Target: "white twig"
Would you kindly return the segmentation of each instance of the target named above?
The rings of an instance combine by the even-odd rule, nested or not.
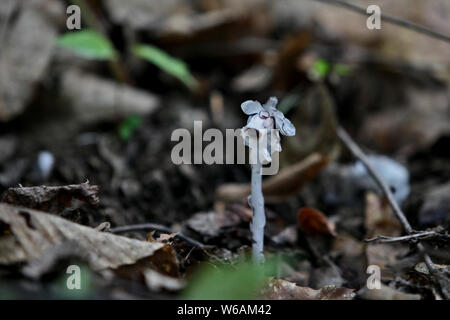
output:
[[[366,242],[375,242],[386,243],[401,242],[415,240],[421,240],[433,238],[443,238],[445,239],[450,237],[450,235],[443,234],[435,231],[422,231],[424,232],[420,232],[398,237],[392,237],[380,235],[378,235],[375,237],[368,239],[363,240]]]

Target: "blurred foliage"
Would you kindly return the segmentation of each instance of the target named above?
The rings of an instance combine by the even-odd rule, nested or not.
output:
[[[136,130],[139,129],[142,124],[142,120],[140,116],[136,115],[130,115],[124,120],[123,120],[119,126],[119,135],[124,141],[128,141]]]
[[[318,77],[319,78],[323,78],[327,76],[331,69],[331,66],[329,62],[324,59],[317,59],[314,64],[313,66],[313,70],[314,72]]]
[[[353,68],[346,64],[338,63],[333,66],[333,72],[340,76],[347,76],[351,74],[353,70]]]
[[[335,75],[343,77],[351,74],[353,70],[351,66],[343,63],[332,63],[322,58],[316,60],[312,66],[310,73],[313,79],[320,80],[324,79],[331,74],[331,75]]]
[[[281,100],[278,106],[279,111],[283,112],[285,114],[288,112],[300,103],[301,99],[301,95],[297,93],[292,93],[288,95]]]
[[[238,263],[232,267],[228,266],[215,266],[213,267],[204,265],[197,270],[190,282],[190,284],[184,292],[182,298],[186,299],[215,300],[231,300],[235,299],[242,300],[257,299],[260,291],[265,283],[268,276],[273,276],[275,272],[278,260],[267,260],[264,265],[255,264],[249,261],[243,261]]]
[[[116,51],[110,41],[106,38],[100,34],[94,31],[90,30],[83,30],[85,31],[69,32],[64,34],[57,39],[57,44],[62,47],[69,49],[82,56],[89,59],[108,60],[114,60],[117,56]]]
[[[133,51],[135,55],[150,62],[154,64],[166,72],[177,78],[185,84],[189,88],[192,90],[196,88],[198,84],[196,80],[189,70],[187,66],[184,62],[169,55],[157,47],[150,45],[139,44],[134,46]]]

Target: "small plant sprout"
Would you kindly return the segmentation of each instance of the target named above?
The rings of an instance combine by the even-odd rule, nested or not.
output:
[[[250,148],[250,163],[252,168],[251,183],[251,194],[248,201],[253,210],[253,219],[250,226],[253,242],[253,258],[256,263],[264,263],[264,256],[263,252],[264,244],[264,230],[266,219],[264,209],[264,200],[262,192],[262,166],[272,162],[272,154],[281,151],[280,137],[279,133],[286,136],[295,136],[295,128],[291,122],[285,117],[282,112],[276,109],[278,101],[277,97],[272,97],[263,105],[256,101],[246,101],[241,104],[241,108],[245,114],[249,115],[247,125],[242,128],[242,134],[245,144]]]

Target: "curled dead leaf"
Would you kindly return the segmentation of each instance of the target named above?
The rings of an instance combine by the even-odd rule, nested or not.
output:
[[[316,235],[321,234],[336,236],[335,227],[334,223],[330,222],[324,214],[318,210],[311,208],[301,208],[298,213],[298,225],[301,230],[307,234],[312,236]]]

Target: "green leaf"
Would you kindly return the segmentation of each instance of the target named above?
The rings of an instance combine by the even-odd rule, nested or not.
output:
[[[119,127],[119,134],[121,138],[125,141],[129,141],[132,136],[134,131],[135,131],[141,126],[142,122],[142,120],[140,116],[134,115],[132,115],[128,117],[123,121],[122,121]]]
[[[313,69],[316,74],[321,78],[323,78],[327,76],[330,71],[331,67],[329,62],[323,59],[320,59],[316,60],[313,66]]]
[[[267,262],[263,266],[249,262],[243,262],[239,263],[233,267],[219,267],[213,268],[204,266],[199,268],[187,288],[183,293],[182,298],[186,299],[203,300],[245,300],[258,298],[259,291],[265,283],[267,275],[275,272],[275,261]]]
[[[57,40],[57,44],[62,47],[69,49],[82,56],[86,58],[92,59],[105,60],[111,60],[115,59],[117,55],[116,51],[110,41],[106,38],[100,34],[91,30],[82,30],[84,31],[68,32],[61,36]]]
[[[350,75],[353,71],[353,69],[350,65],[338,63],[334,65],[333,70],[337,75],[342,76],[346,76]]]
[[[194,77],[190,72],[188,67],[184,62],[169,55],[167,53],[156,47],[151,45],[138,44],[133,47],[133,51],[135,55],[154,64],[161,69],[182,81],[185,85],[191,89],[195,89],[198,85],[197,81]]]

